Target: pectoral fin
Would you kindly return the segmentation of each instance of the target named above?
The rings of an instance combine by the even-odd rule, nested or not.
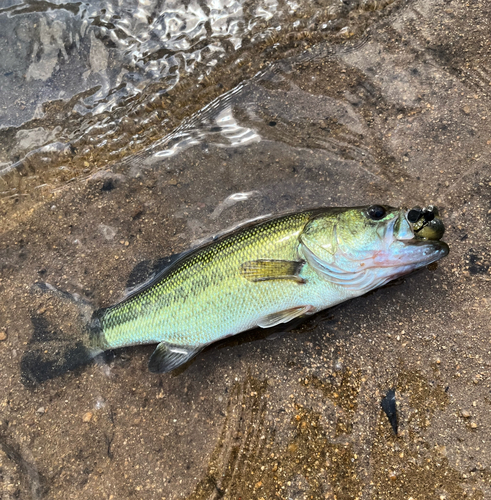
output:
[[[152,354],[149,361],[149,371],[156,373],[163,373],[171,371],[190,360],[201,351],[202,346],[180,346],[161,342]]]
[[[275,326],[279,324],[286,323],[296,318],[313,311],[313,307],[310,305],[292,308],[268,315],[262,318],[258,321],[257,325],[262,328],[267,328]]]
[[[270,280],[292,280],[301,283],[305,283],[305,280],[299,276],[299,274],[304,264],[304,261],[295,261],[266,259],[258,259],[260,260],[249,261],[242,264],[240,268],[241,276],[252,282],[258,282]]]

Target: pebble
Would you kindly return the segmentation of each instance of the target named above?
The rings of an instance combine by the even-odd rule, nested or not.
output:
[[[83,417],[82,421],[86,423],[90,422],[93,416],[93,413],[91,412],[86,412]]]
[[[37,413],[44,414],[45,412],[45,407],[39,407],[36,411]]]
[[[7,338],[7,333],[4,331],[0,331],[0,341],[5,341]]]
[[[465,410],[462,410],[461,414],[463,418],[470,418],[471,415],[469,411]]]

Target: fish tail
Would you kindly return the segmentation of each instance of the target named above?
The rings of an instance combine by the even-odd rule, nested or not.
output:
[[[103,308],[94,311],[90,320],[87,325],[88,335],[88,349],[94,359],[97,356],[107,350],[107,346],[102,326],[101,321],[103,315],[107,308]]]
[[[100,342],[101,333],[96,330],[97,323],[93,318],[98,315],[88,300],[77,295],[62,291],[47,283],[37,283],[33,290],[34,293],[42,295],[48,293],[60,300],[50,301],[50,310],[52,304],[57,314],[49,314],[44,310],[32,311],[31,316],[32,329],[33,333],[21,358],[20,365],[21,382],[28,387],[34,387],[72,371],[81,370],[103,351]],[[69,323],[69,329],[62,326]]]

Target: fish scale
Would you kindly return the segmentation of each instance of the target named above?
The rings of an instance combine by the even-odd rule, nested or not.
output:
[[[312,212],[304,212],[247,228],[184,257],[163,272],[152,285],[107,310],[101,319],[104,336],[103,348],[113,348],[137,344],[156,343],[166,340],[171,343],[206,344],[236,332],[237,328],[247,329],[254,326],[254,316],[269,314],[278,303],[279,296],[285,296],[285,309],[292,303],[291,292],[282,291],[286,283],[252,283],[240,277],[240,264],[262,258],[292,260],[298,259],[298,235],[309,219]],[[299,284],[291,283],[288,288],[298,288]]]
[[[140,344],[159,343],[151,358],[149,366],[152,371],[168,371],[187,361],[208,344],[225,337],[259,326],[265,328],[287,322],[296,317],[316,312],[362,294],[395,278],[439,259],[448,253],[448,246],[436,238],[431,240],[415,236],[405,210],[375,205],[370,207],[338,208],[322,208],[263,220],[243,226],[183,255],[148,283],[118,304],[95,313],[91,327],[94,351]],[[425,232],[442,235],[443,231]]]

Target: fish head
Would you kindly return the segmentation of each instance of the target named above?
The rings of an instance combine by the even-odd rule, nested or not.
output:
[[[314,214],[301,234],[300,238],[303,255],[316,271],[328,279],[347,283],[361,279],[360,274],[372,276],[373,288],[390,280],[436,261],[448,254],[449,250],[448,245],[438,239],[430,239],[418,236],[413,224],[408,221],[408,209],[377,205],[371,206],[329,210]],[[443,231],[426,233],[443,235]],[[371,280],[366,278],[367,283]]]

